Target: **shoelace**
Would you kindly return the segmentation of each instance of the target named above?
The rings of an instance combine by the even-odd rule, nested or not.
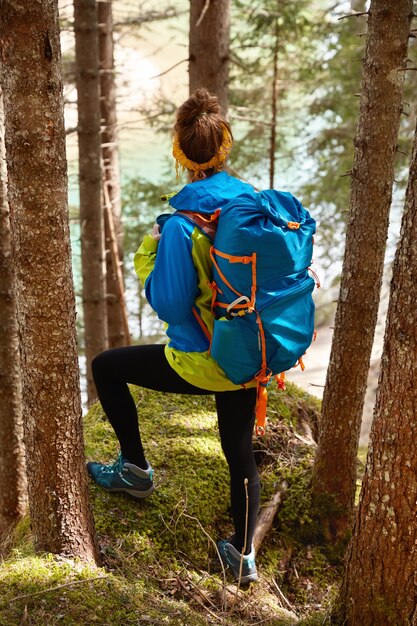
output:
[[[103,474],[113,473],[115,472],[119,472],[122,470],[123,462],[122,456],[120,452],[115,462],[111,465],[107,466],[103,466],[102,470],[101,470]]]

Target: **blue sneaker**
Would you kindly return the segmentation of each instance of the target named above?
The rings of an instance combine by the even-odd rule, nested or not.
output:
[[[123,459],[121,452],[120,452],[116,461],[110,465],[101,464],[96,462],[91,462],[87,463],[87,468],[88,472],[94,481],[100,486],[110,492],[124,492],[136,499],[141,499],[151,495],[154,490],[153,477],[153,471],[149,463],[146,471],[133,464]]]
[[[239,575],[241,572],[240,579],[241,584],[257,581],[258,577],[255,561],[255,553],[253,545],[249,555],[243,555],[227,540],[220,540],[217,545],[220,555],[225,566],[230,568],[236,580],[239,580]]]

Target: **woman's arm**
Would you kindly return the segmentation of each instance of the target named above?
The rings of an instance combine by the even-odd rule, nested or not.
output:
[[[160,319],[170,324],[181,324],[192,316],[192,307],[198,292],[198,280],[197,273],[192,260],[192,243],[191,236],[195,226],[179,216],[166,221],[159,243],[149,235],[145,237],[134,258],[135,269],[145,288],[146,297]]]

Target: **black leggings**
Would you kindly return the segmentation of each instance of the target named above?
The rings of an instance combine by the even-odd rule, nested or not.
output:
[[[122,455],[131,462],[143,468],[147,467],[139,429],[136,407],[128,387],[128,383],[162,392],[198,395],[210,395],[214,392],[196,387],[182,379],[171,367],[165,357],[163,345],[142,345],[109,350],[100,354],[93,360],[92,370],[99,399],[120,443]],[[229,466],[231,482],[231,505],[235,531],[232,542],[240,552],[244,544],[245,534],[246,502],[245,478],[248,479],[248,500],[247,553],[251,547],[259,506],[259,479],[252,446],[256,397],[256,388],[215,393],[219,430],[222,448]]]

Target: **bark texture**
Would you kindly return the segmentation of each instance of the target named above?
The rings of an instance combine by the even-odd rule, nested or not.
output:
[[[70,555],[91,561],[96,553],[83,450],[81,408],[75,318],[75,298],[72,278],[68,213],[64,118],[57,0],[3,0],[1,5],[0,32],[2,43],[3,79],[8,177],[8,195],[15,252],[16,274],[16,294],[21,352],[23,415],[27,453],[28,486],[31,521],[36,549]]]
[[[377,317],[392,194],[394,163],[402,103],[402,91],[413,0],[372,0],[369,14],[367,43],[364,62],[360,112],[355,144],[350,207],[341,285],[336,315],[335,329],[323,400],[322,428],[313,476],[313,497],[329,539],[341,539],[350,530],[353,512],[356,478],[357,449],[371,352]]]
[[[417,487],[417,457],[415,453],[417,401],[417,308],[417,135],[416,131],[400,239],[394,264],[381,370],[366,470],[357,519],[347,561],[347,566],[341,596],[348,626],[404,626],[417,624],[417,536],[416,513]]]
[[[98,32],[97,10],[95,0],[74,0],[74,24],[77,80],[79,166],[81,245],[83,288],[84,335],[87,366],[87,391],[89,404],[96,399],[96,393],[91,372],[91,362],[93,357],[107,348],[107,326],[106,303],[104,234],[104,223],[101,196],[102,192],[101,148],[100,133],[100,98]]]
[[[191,0],[190,7],[189,54],[189,77],[190,95],[199,87],[205,87],[212,93],[218,96],[224,114],[227,115],[228,102],[229,44],[230,18],[230,0]]]
[[[24,514],[27,500],[25,457],[23,434],[21,391],[19,359],[19,346],[16,313],[16,305],[14,283],[14,265],[7,193],[7,177],[5,155],[3,97],[0,87],[0,460],[0,536],[16,521]]]
[[[270,190],[274,188],[275,178],[275,164],[277,117],[278,95],[278,63],[279,41],[279,35],[278,20],[276,17],[274,28],[274,42],[273,65],[273,74],[271,96],[271,122],[270,145],[270,160],[269,183]]]
[[[123,299],[124,285],[120,281],[120,264],[123,258],[123,234],[121,222],[121,211],[118,142],[117,133],[116,100],[116,89],[114,71],[114,55],[113,34],[112,1],[97,3],[99,30],[99,43],[101,110],[101,141],[103,172],[103,183],[106,187],[107,192],[104,198],[104,205],[109,204],[108,208],[112,213],[114,228],[114,233],[110,230],[105,219],[106,276],[108,348],[124,346],[130,343]],[[117,240],[117,261],[119,268],[115,266],[111,252],[114,235]]]

